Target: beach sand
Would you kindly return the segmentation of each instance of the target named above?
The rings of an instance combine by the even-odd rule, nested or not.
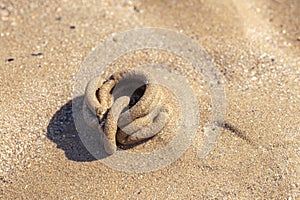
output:
[[[214,1],[210,0],[116,1],[101,0],[87,1],[13,1],[5,0],[0,2],[0,171],[0,199],[163,199],[300,199],[300,193],[300,105],[300,4],[298,0],[261,0],[245,1],[232,0]],[[84,147],[77,134],[72,115],[72,101],[75,78],[83,61],[96,46],[115,33],[141,27],[156,27],[167,28],[184,34],[193,39],[209,53],[215,63],[225,86],[227,110],[226,122],[228,126],[222,132],[216,147],[205,159],[199,159],[197,155],[203,136],[203,129],[210,116],[209,110],[210,106],[209,95],[205,88],[196,90],[203,82],[200,75],[189,76],[188,66],[183,69],[198,99],[201,118],[200,127],[194,142],[181,157],[170,165],[156,171],[145,173],[130,173],[114,170],[94,159]],[[142,53],[127,63],[120,60],[118,66],[146,61],[146,54]],[[169,62],[167,54],[153,60]],[[174,58],[170,65],[177,65]]]

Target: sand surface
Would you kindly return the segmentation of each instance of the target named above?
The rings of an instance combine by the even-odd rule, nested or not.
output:
[[[0,4],[0,174],[0,199],[162,199],[300,199],[300,180],[300,46],[300,0],[256,0],[250,1],[227,0],[219,1],[207,0],[119,1],[97,0],[91,1],[28,1],[20,0],[16,1],[2,0]],[[79,140],[73,121],[71,104],[74,80],[81,64],[95,46],[113,34],[138,27],[159,27],[168,28],[182,33],[192,38],[207,51],[215,62],[225,84],[227,105],[227,123],[234,127],[223,130],[217,146],[206,159],[199,159],[196,154],[199,146],[197,138],[180,159],[160,170],[147,173],[127,173],[113,170],[92,157]],[[209,119],[209,98],[204,90],[196,93],[204,121]],[[203,123],[197,132],[200,142],[203,132]],[[198,77],[191,86],[199,85],[202,77]]]

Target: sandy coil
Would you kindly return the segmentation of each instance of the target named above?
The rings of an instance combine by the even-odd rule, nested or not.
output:
[[[122,145],[131,145],[152,137],[159,133],[164,127],[168,118],[168,113],[167,109],[162,102],[164,100],[161,88],[158,84],[154,84],[150,74],[141,71],[131,70],[132,71],[115,72],[110,78],[106,80],[100,77],[96,77],[91,80],[86,87],[83,111],[84,120],[88,126],[99,132],[103,139],[105,151],[109,154],[115,153],[118,143]]]

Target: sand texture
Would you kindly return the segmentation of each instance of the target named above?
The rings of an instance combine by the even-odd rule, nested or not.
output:
[[[68,1],[0,0],[0,199],[290,199],[300,199],[300,15],[300,0],[224,0],[220,1],[206,0],[163,0],[121,1],[106,0]],[[152,62],[165,64],[185,77],[198,100],[200,116],[199,125],[193,143],[180,158],[171,164],[159,170],[146,173],[131,173],[113,170],[92,156],[83,145],[76,131],[72,114],[73,89],[76,75],[83,61],[95,47],[113,34],[132,29],[144,27],[157,27],[166,28],[182,33],[193,39],[208,52],[214,62],[225,86],[227,110],[226,121],[215,149],[203,160],[196,156],[203,139],[205,124],[209,122],[211,116],[209,92],[202,77],[194,71],[189,62],[184,59],[163,51],[143,50],[125,55],[114,62],[104,74],[107,78],[115,70],[131,69],[135,66]],[[148,141],[129,150],[139,152],[158,148],[163,146],[173,138],[172,134],[178,125],[176,108],[170,119],[169,126],[164,129],[167,134],[161,133]],[[172,95],[170,102],[176,102]]]

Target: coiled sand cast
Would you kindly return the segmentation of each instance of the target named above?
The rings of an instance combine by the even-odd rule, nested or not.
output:
[[[117,149],[117,143],[124,145],[132,145],[143,141],[154,136],[160,132],[167,123],[170,108],[163,103],[167,98],[164,97],[164,92],[162,92],[162,86],[155,84],[150,74],[146,72],[135,70],[129,70],[131,71],[115,72],[110,78],[106,80],[100,77],[96,77],[89,82],[86,88],[83,109],[84,120],[90,127],[98,131],[103,137],[105,151],[109,154],[113,154]]]

